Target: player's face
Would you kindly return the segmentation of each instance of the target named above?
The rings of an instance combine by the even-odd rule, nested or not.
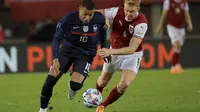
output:
[[[93,17],[95,10],[89,10],[84,7],[80,7],[79,10],[79,16],[82,22],[85,23],[89,23]]]
[[[139,8],[135,6],[131,6],[125,3],[124,6],[125,18],[127,21],[131,21],[135,18],[136,18],[138,10],[139,10]]]

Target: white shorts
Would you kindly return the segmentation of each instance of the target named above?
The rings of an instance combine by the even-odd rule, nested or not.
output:
[[[177,41],[179,41],[181,45],[183,45],[185,38],[185,28],[177,28],[173,26],[168,24],[167,27],[168,34],[171,40],[172,45],[173,44]]]
[[[126,55],[112,55],[112,59],[111,63],[104,63],[103,68],[103,72],[113,73],[117,71],[115,70],[121,70],[126,69],[131,70],[137,74],[140,66],[140,62],[143,55],[143,51],[139,52],[135,52],[134,54]]]

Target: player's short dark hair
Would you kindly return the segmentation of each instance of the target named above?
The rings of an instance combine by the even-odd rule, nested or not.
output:
[[[89,10],[91,10],[95,9],[95,5],[93,1],[94,0],[82,0],[82,5],[81,3],[82,7],[84,7]]]

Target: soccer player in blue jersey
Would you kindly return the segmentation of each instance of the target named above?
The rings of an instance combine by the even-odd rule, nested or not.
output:
[[[99,40],[101,45],[101,48],[106,47],[106,32],[105,17],[100,13],[95,11],[95,6],[92,0],[83,0],[81,5],[78,11],[72,12],[63,17],[59,22],[57,26],[55,35],[53,41],[53,62],[50,68],[49,72],[42,89],[40,100],[40,112],[47,112],[47,107],[50,99],[52,95],[53,88],[62,75],[67,72],[71,65],[73,65],[73,69],[71,74],[71,78],[69,82],[69,88],[68,95],[69,99],[73,99],[77,91],[81,89],[86,78],[87,78],[91,63],[92,63],[93,59],[96,55],[97,47]],[[63,43],[61,49],[60,46],[61,40],[63,40]]]

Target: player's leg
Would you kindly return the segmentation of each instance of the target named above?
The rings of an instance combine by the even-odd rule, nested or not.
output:
[[[113,67],[112,63],[104,63],[102,73],[98,78],[96,84],[96,89],[100,91],[102,94],[103,89],[108,83],[112,77],[115,71],[113,68]]]
[[[180,58],[181,46],[183,42],[184,38],[181,39],[180,37],[182,37],[180,33],[179,29],[176,28],[170,25],[168,25],[167,28],[168,34],[171,40],[172,46],[173,51],[174,51],[171,62],[171,73],[178,73],[177,69],[180,64]]]
[[[122,76],[121,80],[119,84],[113,88],[109,95],[106,99],[102,104],[102,105],[106,107],[107,106],[110,104],[111,104],[120,98],[126,90],[131,83],[135,78],[136,77],[136,73],[131,70],[127,70],[126,69],[122,70]]]
[[[43,85],[40,99],[40,112],[46,112],[47,107],[50,99],[52,95],[53,89],[53,88],[62,75],[62,74],[67,72],[67,71],[70,67],[73,62],[73,60],[69,58],[64,55],[61,54],[59,58],[60,70],[61,71],[57,71],[55,67],[51,66],[47,77]]]
[[[96,112],[104,112],[105,107],[106,107],[119,99],[123,94],[131,83],[135,78],[137,74],[140,64],[140,62],[141,58],[131,58],[124,60],[122,63],[121,67],[120,67],[122,70],[122,77],[120,83],[112,89],[112,90],[106,99],[101,105],[97,107]],[[131,63],[133,64],[130,64]]]
[[[184,72],[181,65],[180,54],[181,56],[181,50],[184,43],[185,37],[185,30],[183,27],[182,29],[178,29],[178,31],[177,31],[179,35],[178,38],[178,39],[175,43],[174,47],[175,53],[174,53],[176,57],[176,61],[175,68],[178,74],[179,73],[183,73]]]
[[[96,89],[100,91],[102,93],[104,88],[108,83],[112,77],[113,75],[113,73],[106,72],[102,72],[102,73],[98,78],[96,84]]]
[[[69,99],[73,99],[75,96],[76,92],[82,88],[84,82],[88,75],[90,68],[91,63],[88,62],[84,60],[76,59],[75,60],[73,66],[73,72],[71,74],[71,78],[69,82],[68,97]]]

